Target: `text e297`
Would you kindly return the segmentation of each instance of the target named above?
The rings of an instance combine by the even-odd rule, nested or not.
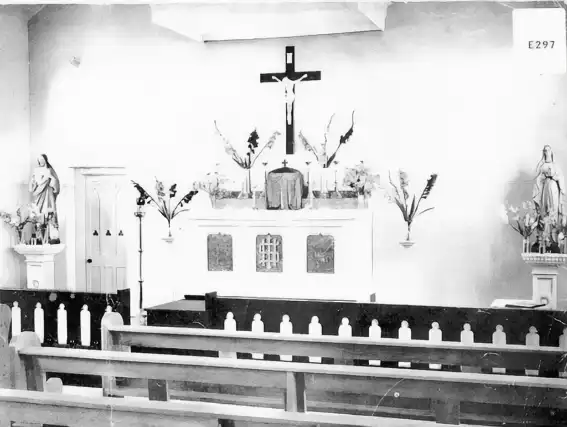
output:
[[[554,47],[555,41],[551,40],[542,40],[544,41],[538,40],[530,40],[532,41],[528,41],[528,48],[531,49],[553,49]]]

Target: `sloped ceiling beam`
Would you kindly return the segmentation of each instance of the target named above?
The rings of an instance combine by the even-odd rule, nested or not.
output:
[[[155,24],[162,26],[197,41],[245,40],[292,37],[372,31],[382,30],[370,19],[356,8],[356,4],[340,3],[309,3],[287,2],[285,3],[273,3],[253,4],[239,3],[210,5],[206,4],[189,5],[183,4],[172,4],[152,5],[152,19]],[[370,7],[367,13],[372,13],[373,18],[380,22],[379,13],[385,8],[377,8],[373,11]]]
[[[358,10],[362,13],[369,19],[381,30],[385,30],[385,25],[387,13],[388,3],[384,2],[359,2],[358,5]]]
[[[197,7],[190,5],[184,5],[184,7],[158,4],[154,5],[150,5],[152,13],[152,22],[157,25],[166,28],[191,39],[198,42],[203,42],[204,23],[197,12]],[[194,13],[191,12],[194,8]]]

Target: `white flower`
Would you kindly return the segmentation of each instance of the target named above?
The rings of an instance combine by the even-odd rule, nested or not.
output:
[[[561,241],[565,239],[565,236],[563,232],[560,232],[558,235],[558,240]]]
[[[504,224],[508,224],[508,209],[505,204],[500,205],[500,206],[498,215]]]

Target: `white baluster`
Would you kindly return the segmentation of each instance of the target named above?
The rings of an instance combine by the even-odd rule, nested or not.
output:
[[[259,314],[255,314],[254,319],[252,323],[252,332],[257,333],[264,333],[264,324],[262,320],[261,319],[261,315]],[[265,355],[257,353],[253,353],[252,356],[253,359],[263,359]]]
[[[60,304],[57,314],[57,337],[59,345],[67,345],[67,313],[65,309],[65,304]]]
[[[18,302],[13,302],[12,312],[11,316],[12,330],[12,338],[17,336],[21,334],[21,310]]]
[[[352,328],[347,317],[342,319],[341,324],[338,329],[338,336],[344,339],[352,338]],[[350,365],[353,363],[351,359],[346,358],[335,358],[334,363],[337,364],[343,364]]]
[[[407,341],[411,341],[412,337],[411,330],[407,321],[403,320],[401,324],[401,327],[399,328],[398,337],[399,340]],[[399,362],[398,365],[401,368],[411,368],[411,362]]]
[[[81,345],[88,348],[91,344],[91,314],[86,304],[82,306],[82,310],[80,314],[81,338]]]
[[[532,327],[529,328],[529,332],[526,336],[525,341],[525,345],[528,347],[536,347],[536,348],[540,346],[540,338],[536,328],[532,326]],[[526,368],[525,373],[528,376],[538,376],[539,374],[539,370],[527,369]]]
[[[369,329],[369,337],[371,340],[378,341],[381,339],[382,335],[381,327],[379,326],[378,321],[379,320],[373,319],[371,323],[371,325]],[[379,360],[369,360],[369,365],[378,366],[381,364]]]
[[[319,322],[319,318],[317,316],[313,316],[309,325],[309,335],[314,336],[322,336],[322,326]],[[320,357],[309,357],[309,361],[312,363],[320,363],[322,362],[322,358]]]
[[[565,352],[567,353],[567,327],[563,329],[563,333],[559,338],[559,348]],[[559,372],[559,377],[566,378],[567,376],[567,371],[562,371],[564,372]]]
[[[466,345],[474,345],[474,334],[471,328],[470,324],[467,323],[463,325],[463,329],[460,334],[460,340],[461,344]],[[461,366],[461,372],[480,372],[480,369],[476,367],[465,366]]]
[[[352,328],[347,317],[346,319],[346,317],[342,319],[341,324],[338,330],[338,336],[345,338],[351,338],[352,336]]]
[[[436,343],[441,343],[442,341],[442,331],[440,330],[438,322],[432,322],[432,327],[429,332],[429,342]],[[439,370],[442,368],[442,364],[429,364],[429,369]]]
[[[471,325],[467,323],[463,325],[463,330],[460,335],[461,343],[466,345],[470,345],[474,344],[474,334],[471,330]]]
[[[494,345],[505,347],[507,343],[506,334],[503,330],[503,329],[502,325],[497,325],[492,337],[492,341]],[[503,368],[494,368],[492,369],[493,373],[505,374],[507,369]]]
[[[237,330],[237,325],[232,312],[228,312],[226,316],[226,318],[224,322],[224,331],[229,332],[236,332]],[[219,357],[226,358],[231,358],[236,359],[237,357],[237,353],[235,352],[219,352]]]
[[[282,317],[282,321],[280,324],[280,334],[283,335],[293,335],[293,326],[288,315],[287,314]],[[285,361],[291,361],[293,360],[292,355],[280,355],[280,360]]]
[[[45,332],[44,323],[44,311],[42,308],[41,303],[38,302],[34,311],[34,330],[38,337],[42,345],[44,341]]]

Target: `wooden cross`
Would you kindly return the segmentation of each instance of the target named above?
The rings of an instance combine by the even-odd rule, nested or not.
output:
[[[285,160],[282,162],[284,167],[287,167],[288,162],[286,161],[288,160]]]
[[[286,115],[286,154],[294,154],[294,112],[295,90],[295,85],[301,81],[316,81],[321,80],[321,71],[313,71],[299,72],[295,71],[295,50],[294,46],[286,46],[286,69],[284,73],[266,73],[260,75],[260,83],[278,82],[283,84],[285,91]]]

